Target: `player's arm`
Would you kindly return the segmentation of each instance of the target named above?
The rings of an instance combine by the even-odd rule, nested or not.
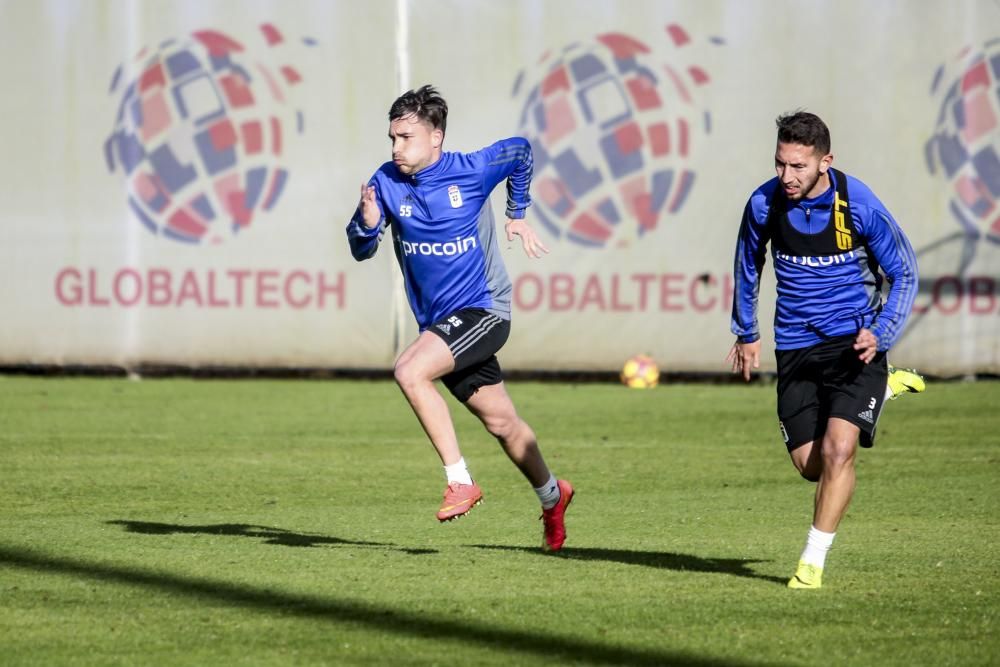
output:
[[[918,286],[918,268],[916,255],[909,241],[897,223],[886,211],[874,208],[865,223],[863,230],[869,249],[885,275],[890,288],[885,303],[868,328],[877,340],[877,351],[886,351],[894,344],[902,332],[913,306]]]
[[[372,257],[376,252],[379,244],[384,233],[387,222],[379,204],[374,179],[366,184],[362,184],[360,201],[347,227],[346,231],[352,254],[356,260],[360,261]]]
[[[734,373],[740,373],[747,382],[750,378],[751,369],[759,368],[760,346],[760,334],[757,314],[761,274],[766,260],[766,246],[768,239],[766,227],[767,211],[755,211],[754,198],[760,196],[755,193],[745,207],[738,237],[734,260],[734,290],[731,323],[731,330],[736,339],[727,357]]]
[[[540,258],[549,251],[525,220],[525,211],[532,204],[529,192],[533,169],[532,147],[526,138],[514,137],[499,141],[479,152],[478,157],[483,160],[483,188],[487,196],[500,181],[507,179],[507,194],[505,231],[509,242],[516,236],[520,237],[525,252],[529,257]]]

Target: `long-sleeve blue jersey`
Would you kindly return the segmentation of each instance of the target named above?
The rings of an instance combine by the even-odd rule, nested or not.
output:
[[[911,310],[917,290],[918,274],[915,254],[909,242],[896,222],[870,189],[857,179],[839,172],[846,180],[851,218],[859,243],[847,251],[820,256],[803,256],[781,251],[774,242],[774,221],[782,212],[775,211],[769,222],[769,209],[774,202],[785,205],[788,225],[803,238],[819,234],[833,224],[836,176],[831,169],[832,187],[816,198],[791,201],[776,193],[780,183],[775,177],[753,192],[745,208],[736,248],[734,267],[735,286],[731,330],[743,344],[760,339],[757,312],[760,279],[769,240],[776,278],[777,295],[774,325],[776,349],[796,349],[811,346],[830,337],[855,333],[866,327],[878,338],[878,351],[888,350],[900,335]],[[889,284],[887,299],[882,303],[879,267]]]
[[[387,227],[391,229],[395,253],[403,274],[408,300],[421,331],[448,314],[462,308],[480,307],[505,319],[510,319],[511,282],[500,258],[493,215],[489,199],[492,189],[507,178],[507,218],[522,219],[530,202],[529,190],[533,164],[530,144],[525,138],[516,137],[499,141],[488,147],[472,153],[444,152],[436,162],[413,175],[403,175],[392,161],[383,164],[370,180],[369,185],[374,186],[381,217],[379,225],[372,228],[365,226],[359,206],[347,227],[347,234],[353,256],[359,261],[373,257]]]

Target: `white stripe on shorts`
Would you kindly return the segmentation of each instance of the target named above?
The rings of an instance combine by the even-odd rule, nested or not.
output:
[[[501,317],[491,314],[479,322],[471,329],[458,338],[448,346],[455,358],[468,349],[482,338],[488,334],[490,330],[502,321]]]

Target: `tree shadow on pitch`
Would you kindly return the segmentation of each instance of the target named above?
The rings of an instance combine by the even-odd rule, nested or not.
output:
[[[328,624],[334,634],[341,628],[360,628],[387,636],[398,636],[407,641],[445,642],[440,651],[466,645],[505,656],[508,662],[571,663],[589,665],[620,665],[632,667],[749,667],[749,662],[735,659],[705,657],[683,651],[606,644],[595,638],[554,633],[536,628],[507,627],[495,620],[481,620],[472,615],[460,617],[440,617],[422,612],[344,598],[316,596],[149,569],[133,565],[86,561],[24,548],[0,544],[0,567],[8,571],[13,568],[43,576],[67,576],[78,580],[126,586],[174,596],[178,595],[216,607],[221,604],[234,608],[273,614],[279,619],[300,618]]]
[[[403,552],[412,555],[420,555],[438,553],[435,549],[419,549],[400,547],[395,544],[353,540],[307,533],[298,533],[278,528],[248,524],[182,525],[152,522],[125,520],[114,520],[105,522],[110,525],[121,525],[128,532],[152,535],[193,534],[221,535],[247,537],[263,540],[265,544],[270,544],[294,547],[347,546],[380,548]]]
[[[587,548],[567,547],[554,554],[544,552],[535,547],[525,547],[498,545],[471,545],[477,548],[504,551],[518,551],[548,557],[559,557],[573,560],[594,561],[601,561],[679,571],[724,574],[760,580],[785,585],[786,579],[755,573],[749,566],[756,563],[768,562],[761,560],[706,558],[690,555],[665,552],[641,551],[598,548]]]

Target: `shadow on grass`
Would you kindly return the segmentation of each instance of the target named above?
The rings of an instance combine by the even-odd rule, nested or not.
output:
[[[636,649],[604,644],[587,639],[534,631],[513,630],[477,622],[473,619],[433,618],[425,614],[351,601],[287,593],[278,590],[237,585],[223,581],[184,576],[132,567],[71,559],[23,549],[0,546],[0,566],[30,571],[46,575],[64,575],[87,580],[145,588],[172,595],[182,595],[216,604],[222,603],[259,612],[301,617],[333,623],[364,627],[372,631],[426,640],[453,643],[454,647],[441,647],[447,651],[463,645],[503,652],[513,664],[519,660],[512,653],[587,664],[609,665],[685,665],[693,667],[738,667],[747,663],[705,658],[679,652]]]
[[[726,574],[786,585],[787,579],[754,573],[748,566],[755,563],[766,562],[759,560],[729,559],[715,559],[675,553],[594,548],[579,548],[567,547],[554,554],[546,553],[536,548],[499,545],[470,545],[476,548],[505,551],[518,551],[546,557],[559,557],[575,560],[602,561],[682,571]]]
[[[226,535],[263,539],[264,543],[295,547],[313,547],[325,545],[372,547],[385,548],[413,555],[420,555],[438,553],[435,549],[416,549],[401,547],[392,544],[352,540],[306,533],[297,533],[278,528],[246,524],[180,525],[152,522],[125,520],[113,520],[105,522],[110,525],[121,525],[128,532],[152,535],[191,534]]]

